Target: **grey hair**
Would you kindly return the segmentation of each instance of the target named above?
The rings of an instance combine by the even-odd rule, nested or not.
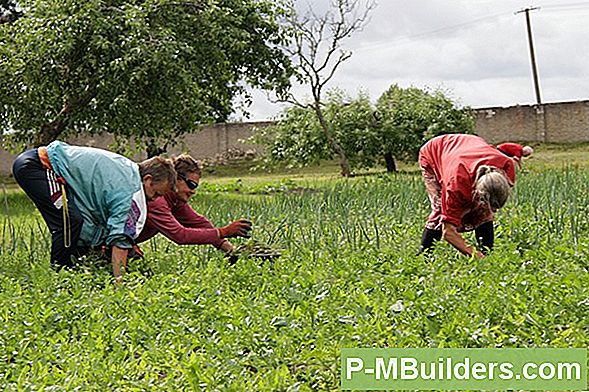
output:
[[[177,175],[172,160],[158,156],[143,161],[138,164],[141,178],[145,177],[147,175],[151,175],[154,183],[159,183],[168,182],[173,190],[175,187],[176,179]]]
[[[503,207],[509,198],[511,191],[511,186],[504,173],[497,168],[485,165],[481,165],[477,171],[476,180],[474,185],[475,191],[481,201],[489,204],[494,209],[498,209]]]

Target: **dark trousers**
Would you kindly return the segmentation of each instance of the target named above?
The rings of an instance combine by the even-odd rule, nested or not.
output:
[[[488,222],[484,223],[479,226],[475,228],[475,234],[478,245],[482,252],[482,253],[486,254],[492,250],[494,245],[494,232],[493,221]]]
[[[482,252],[486,254],[493,249],[494,243],[494,231],[493,222],[489,221],[475,228],[475,234],[478,245]],[[439,241],[442,237],[442,230],[436,230],[425,228],[422,234],[420,248],[418,254],[420,254],[432,247],[435,241]]]
[[[52,235],[51,262],[55,267],[72,267],[72,258],[78,256],[84,252],[76,247],[83,224],[83,219],[66,186],[69,225],[64,227],[63,202],[60,185],[54,171],[43,168],[37,152],[37,148],[20,154],[13,163],[13,175],[17,182],[33,202],[40,212]]]

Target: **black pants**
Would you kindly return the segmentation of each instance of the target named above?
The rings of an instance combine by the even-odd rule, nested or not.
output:
[[[482,252],[486,254],[493,249],[494,243],[494,231],[493,222],[486,222],[475,228],[475,234],[478,245]],[[442,230],[436,230],[425,228],[422,235],[420,246],[419,254],[420,254],[432,247],[435,241],[439,241],[442,236]]]
[[[56,267],[69,267],[73,265],[71,258],[79,256],[84,251],[76,247],[83,224],[83,219],[69,192],[66,190],[68,202],[69,227],[64,228],[63,203],[60,184],[58,183],[56,173],[43,167],[37,152],[37,148],[20,154],[13,163],[13,174],[17,182],[33,202],[40,212],[52,235],[51,262]]]
[[[492,251],[494,244],[494,228],[492,220],[491,222],[486,222],[475,228],[475,234],[478,245],[481,250],[483,254],[487,254],[488,252]]]

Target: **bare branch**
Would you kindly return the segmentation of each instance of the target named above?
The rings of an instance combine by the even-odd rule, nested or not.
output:
[[[344,52],[342,51],[339,58],[334,65],[331,70],[329,74],[324,78],[322,82],[322,86],[324,86],[331,80],[340,64],[347,60],[347,59],[351,57],[352,53],[350,52]]]
[[[300,101],[291,93],[290,93],[283,97],[277,99],[273,99],[268,93],[267,96],[268,101],[275,104],[280,103],[286,103],[299,107],[304,108],[308,108],[310,104],[305,104]]]
[[[376,5],[374,0],[333,0],[329,11],[322,15],[318,15],[312,7],[302,16],[293,14],[286,20],[293,32],[292,46],[285,51],[291,56],[297,67],[300,78],[309,85],[313,99],[312,103],[302,104],[291,94],[279,100],[304,108],[312,108],[316,114],[324,134],[334,151],[339,157],[343,175],[347,177],[351,173],[346,154],[334,136],[330,126],[323,113],[322,93],[327,84],[334,76],[339,66],[351,56],[353,52],[342,50],[342,42],[356,31],[360,31],[367,24],[369,13]]]

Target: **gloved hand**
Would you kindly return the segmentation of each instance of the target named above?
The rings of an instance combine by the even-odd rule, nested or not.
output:
[[[233,250],[232,251],[226,252],[224,257],[226,258],[229,265],[233,265],[238,261],[239,257],[238,253]]]
[[[240,237],[249,238],[252,225],[251,221],[244,219],[240,219],[235,221],[224,227],[218,229],[221,238],[225,238]]]

